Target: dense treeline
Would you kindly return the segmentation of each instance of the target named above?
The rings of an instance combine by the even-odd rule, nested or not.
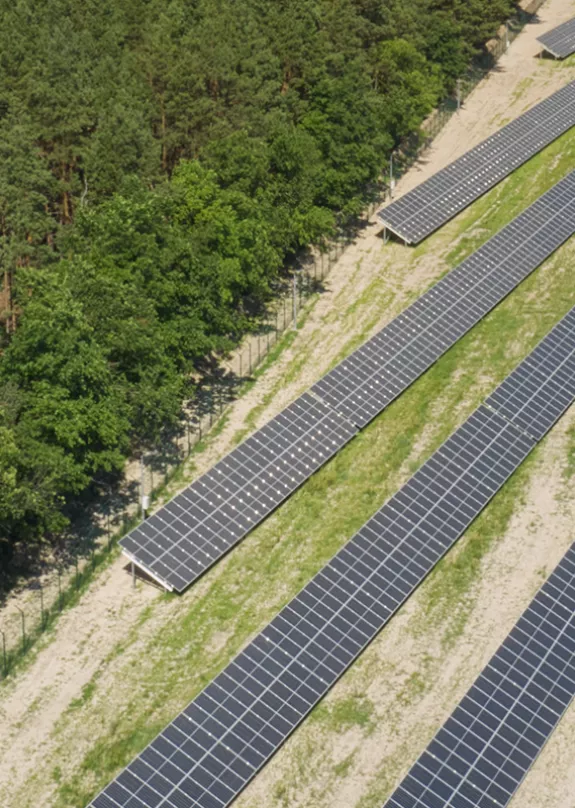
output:
[[[33,540],[63,528],[65,502],[87,489],[96,474],[120,471],[132,447],[152,442],[177,419],[190,377],[206,357],[231,345],[248,325],[248,313],[266,300],[287,256],[331,233],[337,216],[359,212],[363,188],[378,176],[395,144],[416,128],[510,11],[511,0],[58,0],[1,0],[0,51],[0,416],[0,547],[6,552],[17,539]]]

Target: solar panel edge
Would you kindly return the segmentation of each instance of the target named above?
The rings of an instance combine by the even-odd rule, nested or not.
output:
[[[129,551],[122,547],[122,553],[127,559],[139,569],[149,576],[169,592],[178,591],[169,581],[158,574],[145,565]]]
[[[509,639],[527,615],[529,615],[538,599],[549,587],[554,578],[571,555],[575,554],[575,541],[568,549],[547,578],[539,588],[510,631],[498,647],[469,688],[457,704],[451,711],[446,719],[440,726],[424,749],[383,804],[382,808],[394,808],[401,803],[397,799],[396,795],[404,786],[412,771],[426,754],[431,754],[429,750],[449,722],[466,701],[478,683],[504,650]],[[503,804],[503,808],[511,802],[550,740],[558,726],[575,699],[575,691],[563,709],[557,720],[555,725],[548,734],[523,775],[518,781],[507,802]]]
[[[132,532],[120,540],[123,554],[140,569],[170,591],[175,591],[180,594],[206,573],[223,558],[254,529],[262,522],[259,522],[255,525],[247,528],[245,532],[218,554],[197,574],[180,585],[161,575],[124,547],[125,540],[130,538]],[[311,390],[307,390],[280,412],[280,415],[308,396],[320,403],[329,411],[343,422],[346,422],[349,434],[346,440],[330,452],[311,475],[301,480],[299,484],[292,490],[286,491],[284,495],[266,515],[266,518],[270,516],[296,491],[327,464],[339,450],[349,443],[359,433],[359,428],[347,417]],[[237,448],[247,443],[257,432],[245,438]],[[162,508],[169,504],[182,493],[178,491]],[[220,461],[217,461],[206,473],[214,470]],[[274,420],[270,419],[266,426]],[[202,479],[203,475],[196,479]],[[186,490],[191,486],[187,486]]]
[[[564,40],[575,39],[575,18],[573,18],[537,37],[537,41],[549,52],[558,59],[563,59],[575,52],[575,40],[567,49],[559,47]]]
[[[566,57],[563,57],[550,46],[543,43],[538,37],[538,40],[543,46],[546,51],[547,51],[557,59],[561,59]]]

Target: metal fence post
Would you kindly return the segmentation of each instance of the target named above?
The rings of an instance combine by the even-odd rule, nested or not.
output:
[[[4,631],[0,629],[0,633],[2,636],[2,644],[3,666],[3,676],[6,677],[8,668],[7,663],[6,637],[6,636]]]
[[[26,649],[26,636],[25,619],[25,615],[23,610],[18,606],[15,608],[20,612],[21,616],[22,628],[22,650],[25,651]]]
[[[41,630],[44,630],[45,620],[44,605],[43,588],[41,582],[39,582],[40,601],[41,613]]]

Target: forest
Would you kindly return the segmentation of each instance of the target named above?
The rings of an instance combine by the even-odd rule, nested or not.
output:
[[[514,8],[509,0],[119,0],[2,0],[0,35],[0,563],[7,565],[16,544],[48,541],[65,528],[73,501],[87,493],[97,475],[120,476],[128,455],[152,444],[179,420],[183,400],[194,396],[194,381],[208,359],[229,350],[250,326],[252,315],[268,301],[289,259],[308,244],[320,244],[343,219],[361,213],[365,188],[384,172],[391,151],[420,125]]]

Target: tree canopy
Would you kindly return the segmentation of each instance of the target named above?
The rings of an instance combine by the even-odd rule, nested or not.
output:
[[[248,312],[268,300],[288,256],[332,233],[338,217],[359,213],[365,186],[379,177],[392,149],[419,125],[513,8],[509,0],[102,0],[0,0],[0,319],[0,554],[18,540],[37,540],[62,528],[65,503],[83,492],[97,473],[119,471],[133,446],[154,442],[166,426],[176,422],[190,379],[210,354],[228,349],[249,325]]]

